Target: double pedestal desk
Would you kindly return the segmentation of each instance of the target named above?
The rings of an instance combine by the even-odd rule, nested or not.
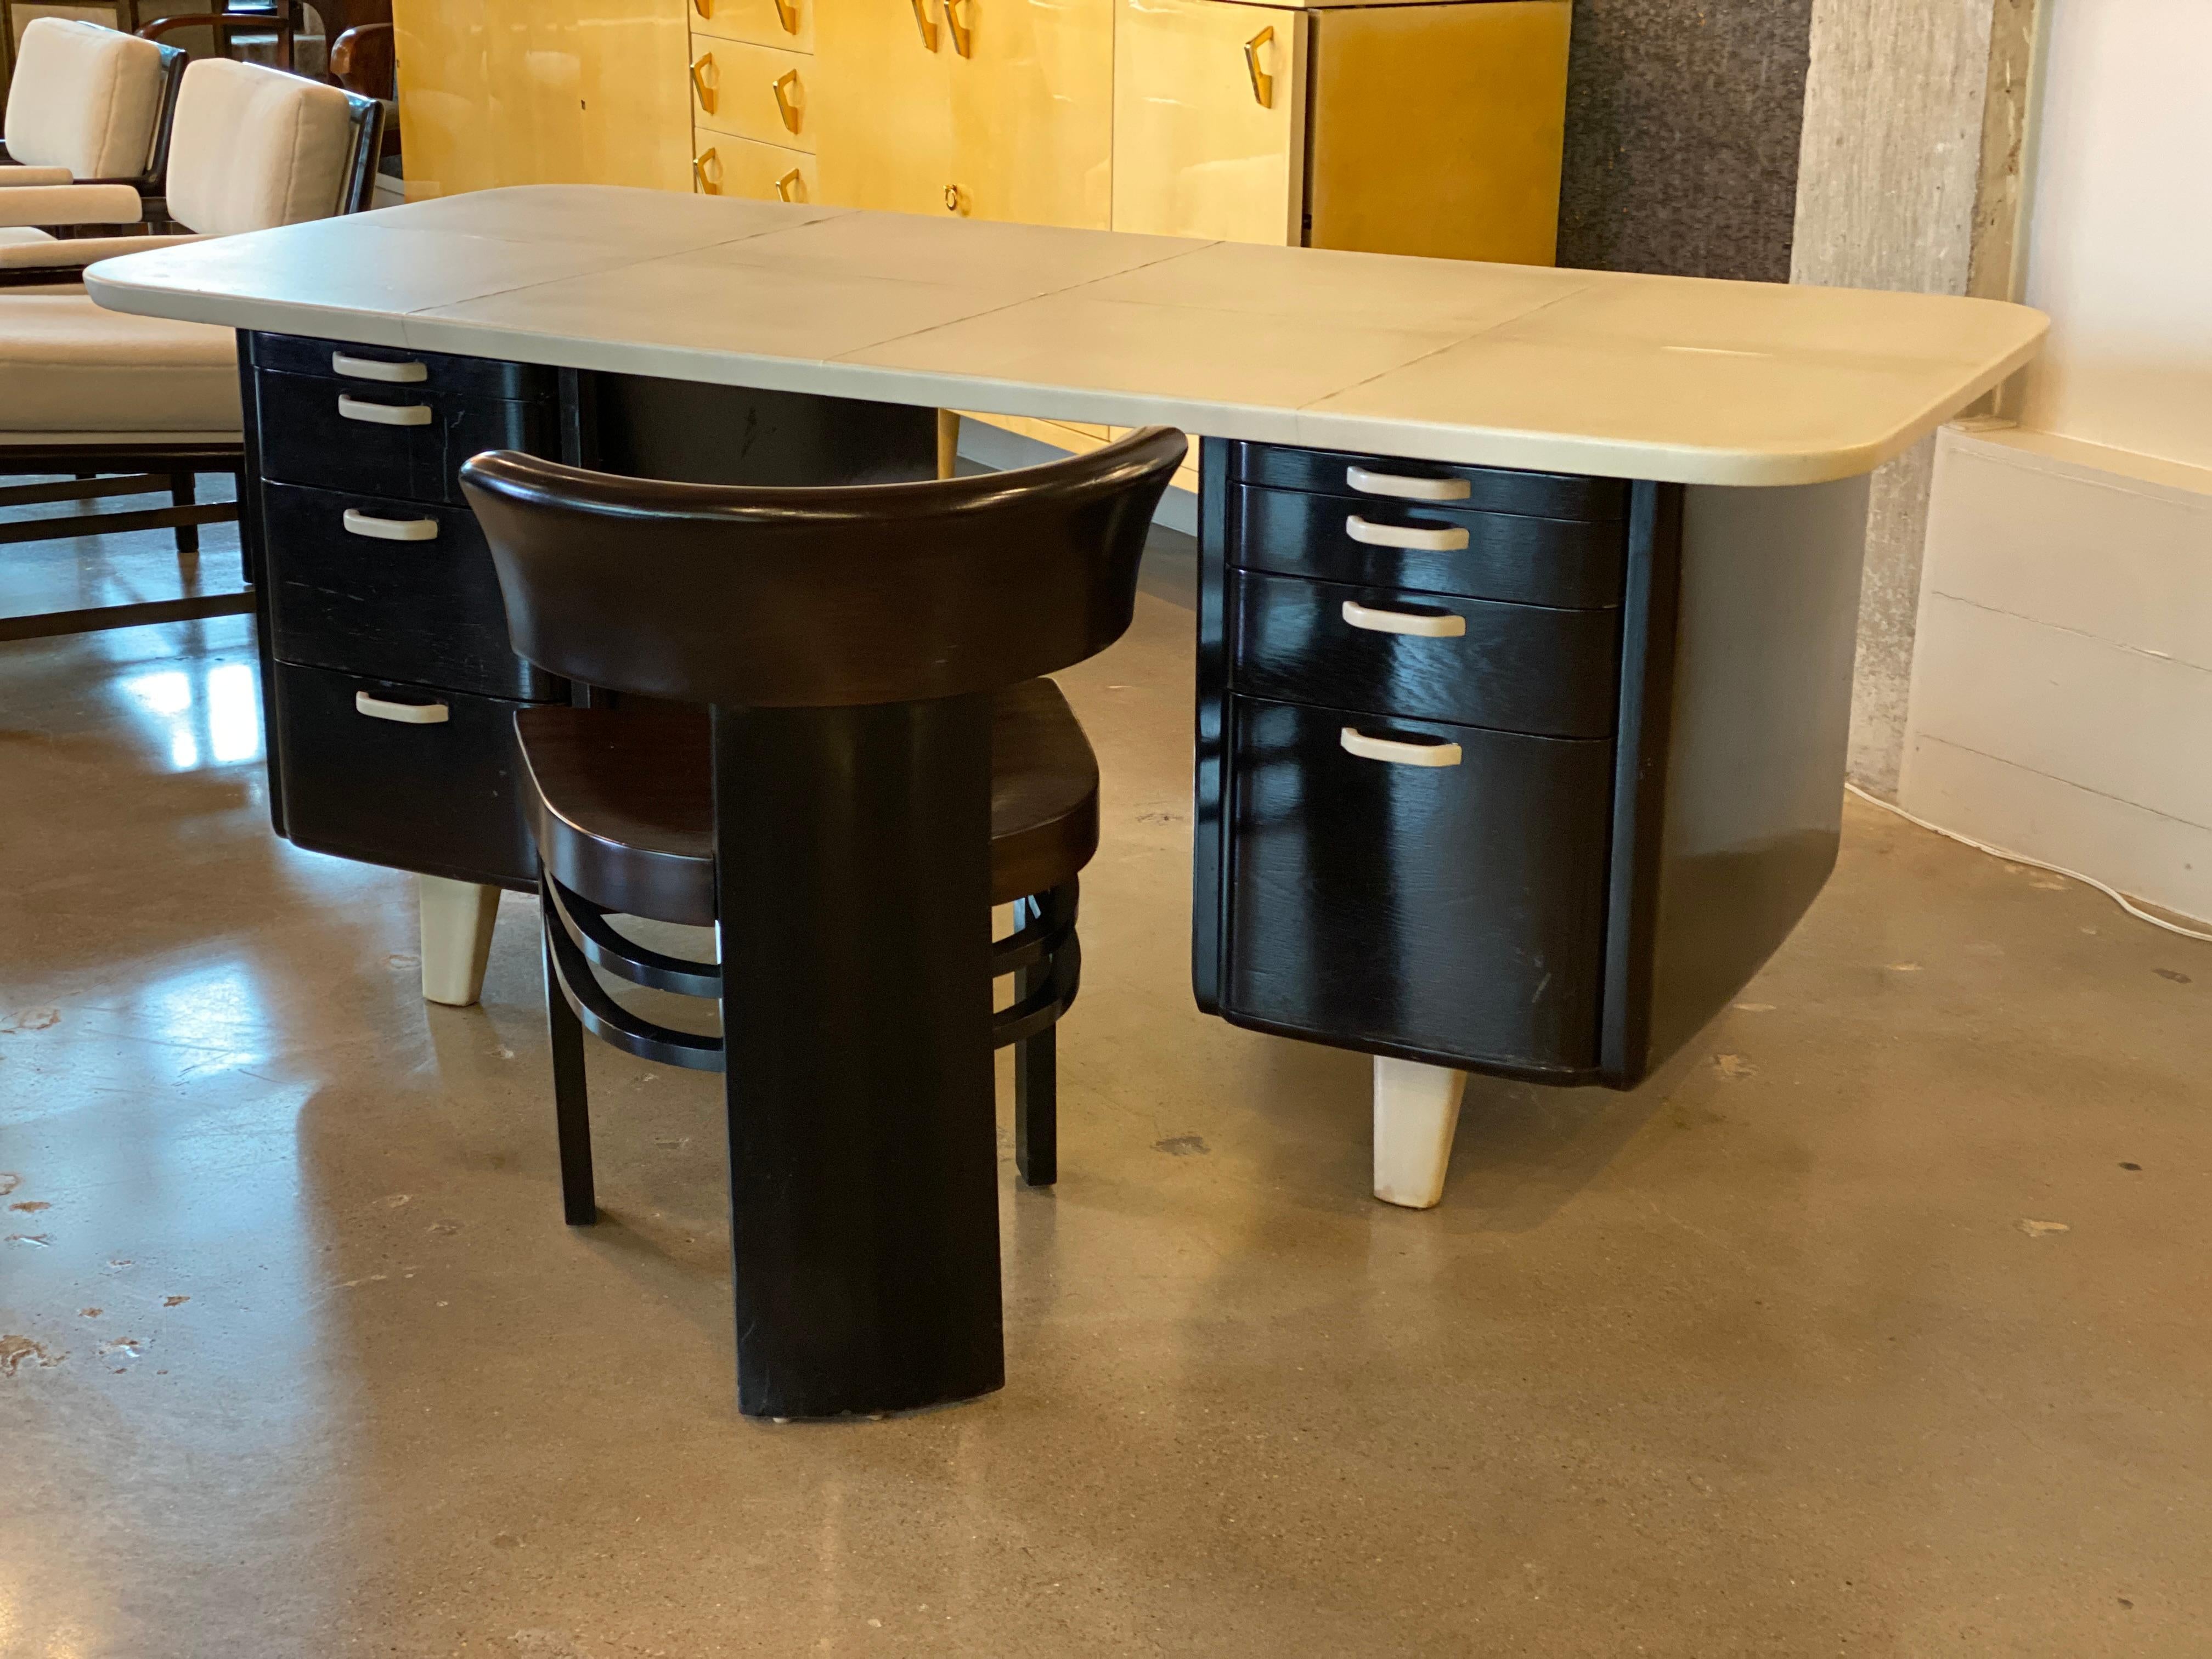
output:
[[[249,449],[248,556],[257,584],[276,828],[301,845],[423,874],[427,993],[472,1000],[499,890],[537,880],[512,772],[510,714],[526,702],[572,696],[508,650],[492,565],[454,477],[471,453],[507,447],[635,475],[712,482],[829,483],[933,477],[939,407],[1127,426],[1168,422],[1201,437],[1193,978],[1200,1006],[1239,1024],[1376,1055],[1377,1193],[1413,1205],[1436,1201],[1463,1073],[1629,1088],[1682,1046],[1756,971],[1820,890],[1837,854],[1869,474],[2029,360],[2045,327],[2036,313],[1995,302],[1449,262],[919,217],[586,187],[500,190],[145,254],[95,267],[88,286],[105,306],[240,330]]]

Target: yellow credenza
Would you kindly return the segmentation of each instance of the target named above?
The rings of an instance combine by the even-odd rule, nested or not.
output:
[[[986,219],[1517,263],[1551,264],[1555,255],[1571,0],[1310,0],[1299,5],[1250,5],[1241,0],[395,0],[409,195],[531,182],[604,182]],[[1009,418],[1001,424],[1071,448],[1103,441],[1108,428]]]
[[[589,182],[678,190],[691,186],[691,118],[685,72],[689,33],[682,0],[393,0],[404,162],[410,199],[527,182]]]

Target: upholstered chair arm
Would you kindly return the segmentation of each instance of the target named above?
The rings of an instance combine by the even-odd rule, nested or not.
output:
[[[0,191],[0,228],[27,228],[108,224],[125,225],[142,222],[146,216],[144,204],[137,191],[122,184],[57,185],[38,189]]]
[[[0,166],[0,188],[13,187],[68,185],[75,182],[73,176],[67,167],[18,166]]]
[[[0,288],[46,287],[79,283],[87,266],[105,259],[206,240],[193,235],[153,235],[124,237],[89,238],[21,244],[0,244]]]

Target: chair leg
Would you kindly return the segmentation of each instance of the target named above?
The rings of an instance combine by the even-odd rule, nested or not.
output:
[[[190,471],[171,475],[171,494],[173,505],[180,508],[195,505],[196,500],[197,476]],[[196,556],[200,550],[199,528],[197,525],[185,524],[177,526],[174,530],[177,550],[180,556]]]
[[[1024,1184],[1031,1187],[1048,1187],[1056,1183],[1056,1027],[1051,1025],[1014,1045],[1014,1128],[1016,1167]],[[1051,970],[1048,963],[1015,972],[1015,999],[1018,1002],[1043,986]]]
[[[549,939],[544,942],[545,983],[564,1215],[568,1225],[590,1225],[597,1220],[583,1030],[562,989]]]

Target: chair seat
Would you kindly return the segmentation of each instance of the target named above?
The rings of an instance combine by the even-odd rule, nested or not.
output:
[[[80,292],[0,292],[0,432],[236,432],[242,422],[234,331],[212,325],[137,316],[102,309]]]
[[[715,919],[709,720],[705,710],[681,708],[582,709],[555,706],[519,711],[515,724],[527,778],[533,831],[543,861],[562,884],[611,911],[665,921],[708,926]],[[1045,891],[1076,876],[1097,848],[1098,772],[1090,742],[1057,686],[1041,678],[1012,687],[994,696],[990,896],[995,904]]]

